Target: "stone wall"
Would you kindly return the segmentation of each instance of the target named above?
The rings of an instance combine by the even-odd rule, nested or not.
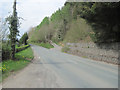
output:
[[[106,62],[114,64],[120,64],[120,43],[110,43],[104,44],[106,43],[100,44],[99,45],[91,42],[92,43],[68,43],[65,45],[69,46],[70,50],[70,51],[67,52],[69,53],[80,56],[88,58],[95,60],[103,61]]]

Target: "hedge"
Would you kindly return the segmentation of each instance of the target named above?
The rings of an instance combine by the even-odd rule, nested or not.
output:
[[[16,52],[22,51],[23,50],[31,46],[29,45],[23,45],[25,46],[21,46],[16,48]]]
[[[10,58],[10,54],[11,50],[10,52],[10,47],[5,45],[2,45],[2,60],[6,60]]]
[[[11,49],[11,47],[4,44],[2,46],[2,60],[5,60],[10,59]],[[29,47],[31,45],[25,45],[23,46],[17,47],[16,49],[16,53],[25,49]]]

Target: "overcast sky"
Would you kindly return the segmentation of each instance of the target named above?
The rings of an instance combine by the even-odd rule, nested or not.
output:
[[[49,18],[52,14],[53,13],[57,10],[63,6],[66,0],[16,0],[18,1],[17,4],[17,8],[18,16],[23,18],[25,19],[20,22],[22,23],[20,28],[19,30],[21,35],[25,32],[27,32],[31,26],[32,27],[33,27],[39,24],[40,24],[40,23],[43,19],[45,16],[49,16]],[[15,0],[0,0],[0,17],[4,18],[8,16],[10,11],[12,14],[12,10],[13,2]]]

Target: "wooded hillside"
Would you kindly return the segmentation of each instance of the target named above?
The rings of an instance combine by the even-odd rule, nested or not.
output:
[[[59,41],[66,42],[76,42],[85,41],[89,42],[90,41],[98,43],[117,42],[119,42],[120,40],[120,18],[119,20],[120,13],[119,15],[120,7],[120,2],[80,2],[66,2],[62,8],[53,13],[51,17],[45,17],[41,23],[35,27],[30,29],[29,34],[29,41],[32,42],[38,42],[36,43],[44,42],[48,42],[51,40],[54,42],[61,42]]]

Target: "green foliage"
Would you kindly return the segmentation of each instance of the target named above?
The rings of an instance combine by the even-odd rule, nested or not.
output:
[[[3,71],[2,76],[2,78],[3,80],[8,77],[11,73],[19,70],[23,68],[30,63],[30,60],[33,59],[33,53],[31,48],[28,48],[24,50],[18,53],[17,52],[15,56],[18,60],[17,61],[9,60],[4,61],[2,62],[2,66],[0,64],[0,69],[2,67],[2,73]]]
[[[111,42],[116,42],[120,41],[120,29],[120,24],[119,16],[120,2],[117,3],[109,2],[104,3],[100,2],[66,2],[64,6],[60,9],[53,13],[49,20],[47,18],[45,19],[43,19],[42,23],[33,29],[32,32],[29,32],[30,41],[38,43],[43,42],[48,42],[51,40],[54,42],[70,42],[87,41],[91,41],[99,43],[106,42],[104,43]],[[43,23],[47,21],[47,22],[49,21],[49,24],[45,24]]]
[[[47,37],[48,37],[50,33],[49,32],[49,27],[47,26],[42,26],[40,30],[36,31],[38,30],[33,31],[33,33],[31,34],[29,34],[30,40],[32,42],[38,42],[36,43],[41,42],[46,42],[47,41]]]
[[[5,60],[10,59],[11,49],[10,45],[5,44],[7,43],[2,43],[2,60]]]
[[[54,46],[49,43],[40,43],[39,45],[46,48],[51,49],[49,48],[54,48]]]
[[[41,23],[36,27],[36,30],[40,30],[40,28],[44,25],[48,25],[49,23],[49,17],[45,17]]]
[[[33,59],[34,56],[32,51],[31,47],[29,47],[17,53],[15,54],[17,55],[15,55],[17,59],[25,59],[25,60],[29,59]]]
[[[2,43],[2,59],[3,61],[6,60],[10,59],[11,55],[11,49],[10,45],[6,44],[7,43]],[[24,50],[30,46],[28,45],[24,45],[20,47],[17,47],[16,45],[16,52],[20,52],[20,51]]]
[[[81,19],[73,20],[71,23],[71,25],[69,30],[65,36],[65,37],[64,41],[67,42],[75,42],[84,41],[82,40],[87,41],[91,41],[89,37],[88,39],[90,32],[91,34],[92,30],[90,26],[88,25],[84,19],[80,18]]]
[[[26,49],[27,48],[31,46],[29,45],[22,45],[24,46],[16,47],[16,52],[19,52]]]
[[[13,14],[7,18],[8,23],[9,25],[10,35],[9,36],[11,44],[11,59],[14,60],[15,58],[15,46],[17,38],[16,38],[19,34],[18,28],[19,22],[17,21],[19,21],[17,16],[16,5],[16,0],[14,1],[13,10]]]
[[[118,13],[120,9],[120,2],[114,2],[116,3],[111,2],[107,2],[105,3],[101,2],[98,2],[94,3],[82,3],[82,5],[81,9],[85,9],[83,10],[81,10],[81,17],[85,18],[88,22],[92,26],[95,33],[95,37],[97,38],[96,42],[118,42],[120,39],[119,40],[120,36],[120,32],[119,28],[120,30],[120,24],[119,26],[120,21],[119,18],[120,14]]]
[[[32,44],[38,45],[45,48],[50,49],[50,48],[54,48],[54,46],[49,43],[45,43],[41,42],[43,43],[34,43]]]
[[[62,8],[62,9],[57,10],[55,13],[54,12],[50,18],[51,21],[54,22],[58,22],[64,19],[66,19],[67,22],[70,21],[71,14],[70,9],[70,5],[69,4],[63,7]]]
[[[27,45],[28,35],[27,33],[23,33],[25,34],[20,38],[19,43],[22,44]]]
[[[61,15],[61,10],[59,8],[59,10],[52,14],[52,15],[50,19],[52,22],[59,20],[58,21],[60,20],[62,16]]]
[[[52,15],[50,18],[50,21],[48,17],[45,17],[41,23],[36,27],[35,26],[34,30],[30,30],[29,35],[30,38],[31,36],[30,41],[33,42],[39,43],[41,42],[45,42],[45,43],[50,41],[51,40],[57,41],[61,41],[63,40],[67,30],[68,30],[68,26],[69,27],[67,23],[71,20],[70,19],[71,15],[69,9],[70,11],[70,5],[67,5],[61,9],[58,10],[53,14]]]

